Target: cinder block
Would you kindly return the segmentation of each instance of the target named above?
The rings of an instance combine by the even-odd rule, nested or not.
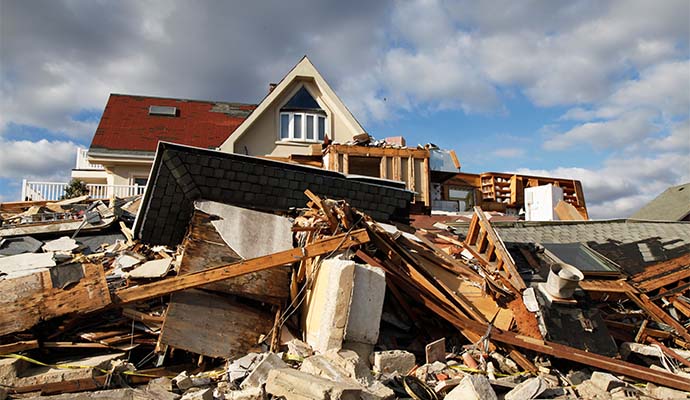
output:
[[[372,365],[375,372],[388,374],[397,373],[403,375],[409,372],[416,364],[416,360],[414,354],[403,350],[391,350],[389,351],[374,352],[372,358]]]
[[[370,344],[376,344],[378,340],[381,316],[383,307],[386,286],[385,279],[385,273],[382,269],[363,264],[356,264],[354,272],[354,284],[347,322],[345,329],[344,340]]]

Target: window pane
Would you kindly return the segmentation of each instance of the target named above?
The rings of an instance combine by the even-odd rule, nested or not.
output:
[[[301,139],[302,137],[302,115],[300,114],[294,114],[293,132],[294,132],[293,138],[296,139]]]
[[[289,138],[289,114],[281,114],[280,133],[280,137],[281,139],[285,139]]]
[[[318,117],[318,140],[324,140],[325,132],[325,117]]]
[[[306,118],[306,139],[310,140],[314,140],[314,116],[312,115],[307,115]]]

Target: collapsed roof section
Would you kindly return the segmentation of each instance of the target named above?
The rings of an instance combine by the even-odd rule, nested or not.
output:
[[[174,245],[180,243],[185,233],[193,208],[193,200],[204,199],[253,209],[288,212],[292,208],[303,207],[307,199],[304,193],[307,189],[319,195],[337,199],[344,199],[357,208],[365,211],[375,219],[406,221],[409,216],[409,205],[414,193],[404,189],[403,185],[395,182],[380,180],[378,184],[350,178],[340,173],[304,166],[237,154],[233,154],[161,142],[158,148],[145,193],[134,228],[135,236],[149,243]]]

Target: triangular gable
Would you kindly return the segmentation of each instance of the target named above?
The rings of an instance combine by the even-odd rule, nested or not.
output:
[[[362,127],[324,79],[308,58],[305,55],[295,66],[261,102],[257,107],[249,116],[220,147],[220,151],[231,152],[236,152],[234,146],[235,142],[242,137],[263,114],[268,109],[289,90],[294,90],[293,84],[300,80],[311,80],[317,87],[322,94],[321,100],[325,102],[331,110],[339,115],[347,126],[347,130],[363,134],[364,130]]]

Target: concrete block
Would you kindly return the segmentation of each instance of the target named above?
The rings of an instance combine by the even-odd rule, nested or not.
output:
[[[233,391],[225,392],[224,395],[225,400],[264,400],[264,393],[262,388],[258,387],[253,387],[246,389],[237,391]]]
[[[545,391],[549,387],[546,383],[542,378],[538,377],[534,377],[526,380],[519,384],[513,389],[505,395],[504,400],[527,400],[536,398]]]
[[[202,389],[194,388],[184,393],[184,394],[180,400],[214,400],[213,389],[207,388]]]
[[[263,359],[241,384],[240,386],[243,390],[252,387],[259,387],[265,383],[268,376],[269,371],[273,369],[287,368],[288,366],[281,358],[274,353],[267,353]]]
[[[184,391],[192,387],[193,386],[192,379],[188,376],[186,371],[182,371],[182,372],[172,379],[172,383],[174,383],[180,390]]]
[[[593,384],[602,390],[609,392],[617,387],[625,386],[626,384],[621,380],[611,374],[598,371],[594,371],[590,379]]]
[[[360,400],[361,390],[358,386],[351,386],[338,382],[333,381],[289,368],[275,369],[270,371],[266,382],[266,392],[276,397],[282,397],[288,400]]]
[[[330,349],[340,349],[343,341],[353,290],[355,265],[354,261],[332,258],[323,261],[316,276],[315,284],[308,294],[308,299],[305,303],[305,311],[304,329],[307,343],[317,352],[324,353]]]
[[[374,352],[372,358],[372,366],[375,372],[387,374],[398,373],[403,375],[410,371],[416,364],[416,360],[414,354],[401,350],[392,350],[388,351]]]
[[[178,394],[172,393],[172,380],[166,377],[161,377],[149,381],[146,387],[146,392],[150,394],[156,398],[162,400],[178,400],[181,396]]]
[[[356,264],[354,275],[354,285],[350,309],[346,326],[344,339],[350,341],[372,344],[376,344],[378,340],[380,323],[384,300],[386,287],[385,278],[385,273],[382,269],[364,264]]]
[[[458,386],[457,386],[446,395],[445,400],[497,400],[497,397],[488,380],[485,375],[466,375],[462,380]]]

